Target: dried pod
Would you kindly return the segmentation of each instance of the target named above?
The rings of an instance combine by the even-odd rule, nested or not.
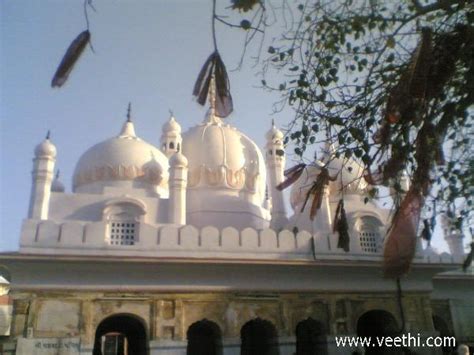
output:
[[[348,229],[349,231],[347,219],[344,207],[344,202],[342,198],[338,204],[335,215],[333,226],[333,232],[337,232],[339,236],[338,243],[337,247],[342,249],[346,252],[349,252],[350,239]]]
[[[396,211],[385,242],[384,251],[384,261],[383,266],[385,278],[398,278],[408,272],[416,250],[417,230],[422,207],[424,203],[424,199],[420,191],[412,186],[404,198],[401,204]]]
[[[51,83],[51,87],[60,87],[67,81],[68,77],[90,40],[90,32],[87,30],[85,30],[76,37],[72,42],[68,48],[60,64],[55,73]]]
[[[218,52],[214,51],[208,58],[201,69],[193,89],[193,95],[197,98],[197,102],[201,105],[205,105],[210,90],[210,86],[212,82],[212,78],[214,77],[215,98],[213,98],[216,112],[216,115],[222,118],[227,117],[233,110],[233,103],[230,91],[230,85],[228,75],[224,64]]]
[[[302,163],[299,164],[285,171],[284,174],[286,178],[283,182],[277,185],[276,188],[281,191],[282,190],[286,188],[296,182],[303,172],[305,167],[306,167],[306,164]]]

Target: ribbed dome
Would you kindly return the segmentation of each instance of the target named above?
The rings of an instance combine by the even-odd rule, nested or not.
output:
[[[272,127],[271,128],[266,134],[266,139],[269,140],[273,140],[278,139],[280,140],[284,138],[284,136],[283,132],[276,127],[274,123],[272,123]]]
[[[257,219],[262,219],[260,211],[251,211],[261,209],[265,195],[266,173],[264,160],[261,151],[253,141],[235,128],[221,122],[219,118],[210,115],[208,120],[202,124],[189,129],[183,136],[183,154],[188,160],[188,221],[192,224],[198,225],[202,223],[199,219],[205,219],[204,215],[209,216],[213,215],[214,225],[219,224],[222,219],[215,213],[234,213],[238,212],[248,213],[250,221],[245,221],[256,226],[260,225],[251,221],[254,217],[258,215]],[[193,217],[193,213],[197,213],[199,217]]]
[[[77,163],[73,179],[73,189],[78,192],[94,192],[96,189],[89,189],[88,186],[94,184],[96,187],[98,183],[102,186],[108,185],[107,182],[126,181],[133,181],[137,182],[137,186],[145,187],[149,186],[154,187],[166,187],[168,179],[168,160],[158,148],[142,140],[135,135],[134,127],[132,122],[126,121],[119,136],[94,145],[83,154]]]
[[[206,123],[189,129],[183,136],[183,154],[187,157],[189,164],[190,177],[188,187],[209,186],[241,190],[246,188],[253,193],[260,193],[263,201],[265,186],[265,165],[261,151],[253,141],[235,128],[225,124]]]
[[[49,138],[46,138],[45,140],[36,146],[35,151],[35,156],[39,158],[40,157],[48,157],[55,158],[57,153],[56,147],[52,144]]]
[[[172,132],[181,133],[181,127],[177,122],[174,116],[171,116],[168,121],[163,124],[162,128],[162,132],[165,133]]]
[[[290,197],[290,202],[292,207],[295,211],[301,208],[306,198],[307,193],[316,179],[320,172],[322,167],[326,166],[331,177],[336,177],[336,180],[329,183],[329,191],[330,195],[341,194],[341,184],[344,188],[345,193],[364,193],[367,185],[362,176],[364,171],[363,166],[353,159],[348,159],[340,157],[336,158],[334,155],[334,148],[326,146],[320,159],[307,166],[301,176],[292,186]]]

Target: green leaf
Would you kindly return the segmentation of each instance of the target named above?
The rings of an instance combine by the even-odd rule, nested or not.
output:
[[[391,36],[387,39],[386,44],[386,46],[389,48],[394,48],[396,43],[395,44],[395,40],[393,36]]]

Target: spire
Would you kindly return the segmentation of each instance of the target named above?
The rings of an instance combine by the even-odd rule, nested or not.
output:
[[[60,170],[58,169],[55,176],[55,179],[59,179],[60,175]]]
[[[127,118],[126,122],[123,124],[122,129],[119,135],[119,138],[132,138],[136,139],[137,138],[135,132],[134,125],[131,119],[131,103],[128,104],[126,119]]]
[[[209,89],[209,103],[210,107],[208,116],[207,121],[207,123],[222,123],[221,119],[217,116],[216,115],[216,93],[215,76],[216,75],[212,74]]]
[[[127,122],[132,122],[131,119],[131,102],[129,102],[127,110]]]
[[[276,127],[274,119],[272,118],[270,130],[266,133],[266,138],[268,142],[272,142],[272,144],[274,140],[278,140],[281,141],[285,135]]]

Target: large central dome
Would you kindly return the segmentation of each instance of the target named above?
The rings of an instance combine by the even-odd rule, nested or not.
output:
[[[268,223],[268,211],[262,208],[265,193],[266,177],[265,165],[261,151],[253,141],[235,128],[225,124],[211,113],[205,122],[188,130],[183,136],[183,153],[187,158],[189,163],[187,203],[188,214],[187,219],[188,223],[199,226],[207,225],[240,227],[245,226],[260,228],[266,227]]]

